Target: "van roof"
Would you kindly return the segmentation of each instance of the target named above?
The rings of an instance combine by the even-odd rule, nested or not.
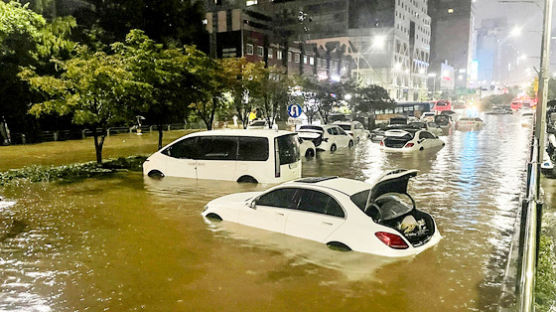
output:
[[[188,135],[189,136],[239,136],[260,137],[273,138],[285,135],[296,134],[293,132],[281,130],[263,129],[222,129],[220,130],[212,130],[196,132]]]

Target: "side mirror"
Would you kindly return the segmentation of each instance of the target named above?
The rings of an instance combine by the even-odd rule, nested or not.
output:
[[[419,139],[418,142],[419,144],[423,142],[425,139],[423,138],[424,139]]]
[[[253,200],[249,202],[248,206],[252,209],[256,209],[256,199],[253,199]]]

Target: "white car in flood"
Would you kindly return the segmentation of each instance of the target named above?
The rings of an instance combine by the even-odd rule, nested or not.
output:
[[[279,185],[264,192],[255,192],[234,194],[215,199],[206,205],[201,215],[209,220],[223,220],[320,242],[331,247],[391,257],[403,257],[415,255],[438,243],[441,237],[433,218],[428,214],[416,209],[415,202],[407,192],[408,180],[417,174],[417,170],[398,170],[386,174],[373,185],[359,181],[335,177],[307,178]]]
[[[298,135],[304,140],[311,140],[314,144],[317,150],[331,151],[334,152],[339,148],[352,147],[354,144],[354,138],[337,125],[323,125],[319,126],[313,125],[302,125],[297,131]]]
[[[403,129],[389,130],[384,133],[384,138],[380,143],[380,149],[391,152],[413,152],[442,146],[446,144],[435,135],[425,130],[409,129]]]
[[[367,138],[369,135],[365,128],[363,126],[359,121],[337,121],[333,123],[333,124],[338,126],[348,133],[348,134],[352,136],[355,141],[355,143],[359,143],[361,140]]]
[[[219,180],[258,183],[278,183],[301,178],[301,164],[298,138],[296,133],[286,131],[268,130],[229,130],[217,130],[192,133],[174,141],[149,157],[143,164],[143,174],[150,176],[168,176],[199,179]]]

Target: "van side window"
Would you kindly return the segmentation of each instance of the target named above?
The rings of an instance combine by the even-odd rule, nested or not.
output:
[[[236,160],[237,154],[237,137],[227,136],[200,136],[198,144],[200,147],[200,153],[197,159],[206,160]]]
[[[336,128],[334,127],[330,127],[332,128],[328,128],[327,131],[330,135],[338,135],[338,132]]]
[[[268,160],[269,156],[269,143],[267,138],[257,137],[239,137],[239,145],[238,160],[243,161],[264,161]]]
[[[321,192],[310,190],[305,189],[300,196],[301,199],[298,208],[299,210],[334,216],[343,218],[345,215],[343,210],[337,202],[337,201],[330,196]]]
[[[277,155],[279,158],[279,164],[282,165],[294,163],[300,161],[300,155],[299,144],[297,140],[297,135],[283,135],[275,138],[275,148],[278,148]]]
[[[199,152],[198,137],[194,137],[192,138],[188,138],[178,142],[172,145],[161,152],[166,155],[174,158],[187,159],[195,159]]]

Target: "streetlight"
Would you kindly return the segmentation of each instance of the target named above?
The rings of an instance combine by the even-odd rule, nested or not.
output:
[[[517,37],[521,36],[523,31],[523,27],[519,26],[514,26],[510,32],[510,36],[513,37]]]
[[[382,35],[375,35],[372,42],[372,47],[375,49],[379,50],[383,50],[386,44],[386,36]]]

